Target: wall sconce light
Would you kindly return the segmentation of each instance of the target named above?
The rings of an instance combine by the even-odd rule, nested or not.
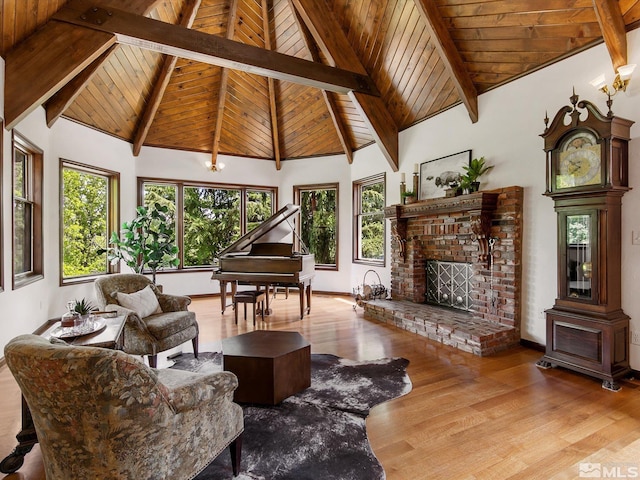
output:
[[[607,95],[607,104],[609,108],[608,114],[612,116],[611,108],[612,102],[611,98],[616,95],[620,91],[625,91],[628,85],[636,65],[634,64],[629,64],[618,67],[617,72],[611,87],[613,91],[607,86],[604,73],[602,74],[590,82],[591,85]]]
[[[221,162],[216,162],[207,161],[205,164],[206,168],[210,170],[211,172],[215,172],[223,170],[225,168],[225,164]]]

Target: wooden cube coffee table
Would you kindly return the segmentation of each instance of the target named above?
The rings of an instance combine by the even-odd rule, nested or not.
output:
[[[239,385],[234,394],[234,401],[248,403],[276,405],[286,398],[309,387],[311,383],[310,364],[310,344],[298,332],[278,331],[255,331],[222,340],[223,360],[223,368],[234,373],[238,377]]]

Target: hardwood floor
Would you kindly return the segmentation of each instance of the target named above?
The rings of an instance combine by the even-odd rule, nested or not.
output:
[[[624,381],[621,392],[613,393],[602,389],[599,381],[563,369],[541,370],[534,366],[541,353],[521,347],[491,357],[481,358],[444,346],[397,328],[364,319],[362,309],[353,310],[351,297],[314,295],[311,315],[299,321],[297,293],[286,299],[281,292],[272,303],[274,312],[260,328],[298,331],[312,343],[312,353],[328,353],[359,360],[401,355],[411,361],[408,370],[413,386],[410,394],[374,408],[367,422],[372,447],[383,465],[389,480],[446,479],[578,479],[580,462],[600,463],[609,478],[632,478],[635,471],[640,478],[640,382]],[[218,298],[197,298],[192,302],[201,330],[201,351],[219,350],[221,338],[253,330],[250,319],[235,325],[231,308],[222,317]],[[0,371],[0,458],[12,451],[20,424],[19,390],[5,365]],[[5,476],[7,480],[44,480],[42,461],[37,445],[25,458],[25,464],[17,473]]]

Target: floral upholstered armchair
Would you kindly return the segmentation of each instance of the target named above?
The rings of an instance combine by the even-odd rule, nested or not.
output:
[[[23,335],[10,340],[4,351],[6,362],[20,387],[32,415],[43,458],[47,480],[128,479],[192,479],[230,445],[234,475],[237,475],[240,460],[241,436],[244,428],[242,408],[231,400],[238,383],[232,372],[196,373],[169,369],[157,370],[147,366],[137,358],[120,351],[94,347],[70,346],[59,340],[48,340],[36,335]]]
[[[189,297],[161,293],[149,278],[139,274],[112,274],[98,278],[94,283],[98,306],[103,311],[115,311],[127,317],[124,329],[124,352],[136,355],[148,355],[149,364],[152,368],[157,366],[157,353],[179,346],[188,340],[192,341],[194,355],[198,357],[198,339],[199,329],[194,313],[186,310],[191,301]]]

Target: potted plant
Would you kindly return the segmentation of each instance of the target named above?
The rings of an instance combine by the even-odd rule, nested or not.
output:
[[[169,215],[169,210],[167,206],[156,203],[150,208],[143,206],[136,207],[137,215],[131,222],[123,222],[120,238],[117,232],[112,232],[109,248],[100,250],[99,253],[107,253],[109,261],[113,263],[122,260],[137,273],[142,274],[146,268],[152,272],[152,281],[156,284],[156,272],[165,267],[174,267],[179,265],[178,249],[175,243],[174,225]]]
[[[461,177],[461,186],[470,193],[478,191],[480,183],[478,178],[493,168],[493,165],[485,165],[485,157],[479,157],[471,160],[468,166],[462,166],[466,173]]]
[[[417,199],[414,191],[409,190],[402,193],[403,200],[403,204],[409,204],[414,203]]]
[[[80,300],[74,299],[73,311],[77,312],[82,316],[86,316],[96,309],[92,303],[83,298]]]

